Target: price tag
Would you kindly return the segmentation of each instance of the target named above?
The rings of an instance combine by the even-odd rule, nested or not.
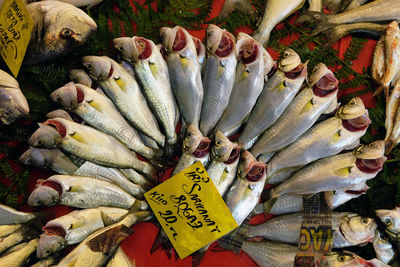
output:
[[[20,68],[31,37],[31,32],[33,28],[33,21],[25,7],[25,5],[22,0],[4,0],[4,2],[0,9],[0,54],[15,77],[17,77]]]
[[[233,230],[238,226],[230,211],[201,163],[197,162],[163,183],[149,191],[144,195],[150,206],[180,257],[182,259]]]

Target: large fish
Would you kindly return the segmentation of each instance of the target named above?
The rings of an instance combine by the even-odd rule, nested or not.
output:
[[[69,70],[69,78],[72,82],[82,84],[95,90],[101,93],[104,93],[102,89],[96,84],[84,70],[80,69],[73,69]]]
[[[392,210],[383,209],[377,210],[375,212],[376,214],[385,225],[386,227],[386,232],[391,238],[395,239],[400,240],[400,207],[397,207]]]
[[[95,208],[103,206],[129,209],[136,199],[119,187],[108,182],[86,177],[61,175],[55,175],[45,180],[38,180],[34,190],[33,190],[28,199],[28,205],[33,206],[49,206],[58,204],[81,208]],[[143,210],[148,207],[147,203],[143,201],[139,201]]]
[[[40,237],[36,253],[37,257],[42,259],[61,250],[67,246],[70,245],[79,243],[92,233],[106,226],[117,222],[127,215],[128,210],[124,209],[107,207],[99,207],[99,208],[76,210],[50,221],[42,228],[43,232]]]
[[[237,177],[234,183],[226,194],[225,197],[225,201],[234,218],[239,226],[244,221],[254,208],[260,199],[261,193],[263,190],[266,179],[266,165],[261,162],[257,162],[253,155],[246,150],[241,153],[241,160],[238,167]]]
[[[372,267],[390,267],[390,266],[379,260],[375,258],[370,260],[366,260],[362,258],[353,252],[345,251],[336,251],[334,252],[326,253],[323,257],[316,262],[316,266],[321,267],[327,266],[334,267],[363,267],[367,266]]]
[[[385,36],[383,35],[378,41],[377,43],[374,51],[372,64],[371,69],[371,75],[373,80],[378,84],[379,84],[385,72]]]
[[[366,218],[356,214],[347,212],[332,212],[332,248],[339,248],[363,244],[367,242],[372,242],[377,225],[372,218]],[[297,213],[293,214],[290,214],[278,216],[264,223],[257,225],[249,225],[247,236],[250,237],[254,237],[259,236],[269,240],[286,243],[295,244],[299,243],[303,217],[303,213]]]
[[[0,122],[1,122],[7,125],[13,122],[17,119],[21,117],[25,116],[29,114],[29,106],[27,101],[21,90],[17,81],[10,75],[2,70],[0,70]]]
[[[394,126],[396,113],[400,104],[400,80],[397,80],[393,89],[390,95],[386,104],[385,111],[385,125],[386,131],[385,142],[388,142]]]
[[[63,118],[67,120],[73,121],[73,120],[70,114],[66,111],[62,109],[56,109],[58,110],[54,110],[46,114],[46,118],[49,119],[59,118]]]
[[[292,101],[300,89],[307,75],[307,64],[302,64],[300,58],[296,52],[289,48],[285,50],[278,64],[278,69],[266,83],[251,113],[243,131],[239,138],[238,143],[246,148],[250,147],[251,140],[273,125]]]
[[[65,55],[75,48],[84,44],[91,33],[97,29],[96,23],[82,10],[70,4],[57,1],[41,1],[26,5],[26,8],[32,17],[34,23],[30,42],[24,60],[24,64],[28,65],[32,65],[36,64]]]
[[[83,58],[83,64],[88,71],[90,76],[102,87],[107,95],[114,103],[119,110],[132,124],[136,128],[154,139],[159,145],[164,145],[165,138],[159,130],[157,122],[148,105],[136,81],[123,67],[113,60],[107,57],[87,56]]]
[[[394,107],[398,101],[395,97],[398,93],[397,83],[396,88],[392,91],[392,95],[389,100],[389,103],[387,103],[386,109],[387,114],[386,115],[387,117],[385,121],[385,127],[391,128],[391,132],[387,131],[385,140],[386,144],[386,149],[385,154],[388,155],[392,150],[400,141],[400,109],[398,104],[397,103],[398,106],[396,111],[394,111]],[[388,121],[391,117],[393,121]],[[393,124],[393,126],[390,125]]]
[[[127,168],[133,168],[143,173],[152,177],[156,176],[156,171],[150,163],[139,160],[134,153],[130,151],[118,141],[114,138],[93,128],[59,118],[48,120],[44,124],[39,124],[39,129],[34,132],[27,142],[34,147],[43,147],[50,148],[59,147],[68,152],[86,160],[102,165],[110,167]]]
[[[78,168],[61,150],[57,149],[43,149],[31,147],[27,150],[20,156],[19,161],[28,166],[32,166],[44,169],[50,169],[60,174],[73,174]]]
[[[32,220],[36,217],[35,215],[31,213],[18,211],[12,208],[2,204],[0,204],[0,225],[18,224],[25,223]]]
[[[235,37],[230,33],[222,29],[215,25],[211,24],[207,27],[207,37],[206,42],[208,54],[203,76],[204,99],[201,112],[200,127],[201,132],[207,137],[217,123],[229,102],[229,99],[235,79],[235,74],[237,62],[237,54],[235,41]]]
[[[269,198],[268,202],[265,206],[268,211],[278,197],[285,194],[315,194],[319,192],[338,190],[346,190],[350,189],[361,182],[374,178],[382,168],[386,158],[383,156],[384,152],[384,141],[376,141],[367,145],[362,145],[351,152],[335,155],[318,160],[298,171],[286,181],[269,191]]]
[[[299,169],[309,163],[319,159],[337,154],[344,150],[352,149],[359,145],[360,138],[366,133],[368,126],[371,122],[362,100],[357,97],[352,99],[345,105],[340,107],[335,116],[324,121],[312,127],[291,144],[278,152],[274,156],[268,163],[268,177],[279,170],[292,169]],[[282,179],[276,180],[269,180],[268,183],[275,184],[283,181]]]
[[[265,9],[262,20],[258,28],[254,34],[254,38],[262,44],[266,46],[269,40],[270,34],[274,27],[286,18],[304,5],[305,0],[270,0],[266,2]]]
[[[26,266],[27,260],[30,255],[34,252],[38,243],[38,238],[34,238],[36,239],[33,239],[28,242],[18,245],[18,248],[11,248],[14,250],[10,251],[6,251],[0,258],[0,266],[17,267],[21,267]]]
[[[211,161],[207,167],[207,172],[210,177],[221,195],[222,197],[225,194],[234,181],[236,177],[236,173],[239,161],[240,153],[240,148],[238,144],[232,142],[224,135],[217,130],[213,144],[211,148]]]
[[[326,111],[336,100],[338,89],[338,81],[330,70],[324,64],[319,63],[314,69],[309,79],[309,83],[308,87],[302,90],[294,99],[279,118],[274,125],[267,129],[250,150],[255,157],[262,155],[261,160],[266,161],[275,152],[292,143],[315,123],[322,113]]]
[[[116,49],[121,53],[123,58],[133,66],[142,90],[150,107],[153,111],[158,120],[164,129],[168,144],[175,144],[177,141],[177,136],[175,132],[175,125],[177,109],[173,93],[171,88],[170,79],[168,71],[168,67],[162,56],[160,51],[156,46],[153,41],[141,37],[135,36],[131,38],[123,37],[114,39],[113,42]]]
[[[395,256],[395,252],[392,245],[388,240],[387,236],[384,236],[378,229],[375,231],[375,235],[373,241],[373,246],[377,259],[378,259],[386,263],[390,263],[394,258]]]
[[[222,8],[219,14],[218,19],[222,21],[226,19],[232,12],[237,11],[248,13],[249,16],[253,16],[255,12],[249,0],[225,0]]]
[[[245,33],[239,33],[237,44],[238,62],[235,77],[235,82],[229,100],[229,102],[215,128],[214,131],[219,130],[227,136],[234,134],[247,119],[262,90],[264,83],[264,50],[261,44]]]

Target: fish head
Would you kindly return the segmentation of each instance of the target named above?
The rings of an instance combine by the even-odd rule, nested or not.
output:
[[[391,210],[382,209],[378,210],[375,211],[376,214],[380,219],[386,226],[386,232],[392,237],[396,239],[400,239],[400,207],[396,207],[395,209]]]
[[[364,182],[361,186],[357,186],[357,188],[352,188],[347,190],[343,190],[329,191],[324,192],[324,197],[328,205],[331,209],[333,209],[350,200],[358,197],[366,193],[369,188]]]
[[[249,151],[246,150],[242,152],[241,159],[238,169],[238,174],[240,178],[245,179],[250,182],[257,182],[262,179],[265,174],[266,176],[266,166],[267,165],[262,162],[258,162],[256,159]]]
[[[301,60],[298,54],[293,50],[289,48],[283,52],[283,53],[281,58],[279,62],[279,69],[284,72],[288,72],[294,69],[300,64],[301,64]]]
[[[268,52],[265,48],[261,46],[262,48],[263,53],[264,69],[264,77],[269,78],[276,72],[278,65],[277,63]]]
[[[340,107],[338,111],[337,112],[337,116],[344,120],[348,120],[360,117],[365,114],[366,110],[363,102],[360,97],[356,97],[351,99],[348,103]],[[369,120],[368,116],[367,117]]]
[[[65,239],[63,236],[55,235],[50,235],[45,233],[40,236],[40,238],[37,247],[36,253],[37,257],[41,259],[44,258],[48,257],[48,256],[57,252],[64,248],[67,244]]]
[[[221,58],[226,57],[236,52],[235,37],[230,33],[224,30],[213,24],[211,24],[207,27],[206,36],[206,42],[207,50],[209,54],[217,56]]]
[[[397,21],[392,21],[387,27],[385,33],[386,36],[391,36],[398,35],[400,32],[399,26]]]
[[[385,147],[385,142],[382,140],[377,140],[367,145],[362,145],[355,149],[355,156],[360,159],[376,159],[381,157],[384,155]]]
[[[134,42],[133,38],[125,37],[121,37],[113,39],[113,44],[122,57],[122,58],[128,62],[138,61],[137,60],[137,53],[136,56],[136,61],[134,58],[134,49],[135,51],[136,47],[134,47]]]
[[[43,205],[46,206],[50,206],[55,204],[59,201],[61,193],[60,190],[59,185],[54,182],[50,182],[45,180],[38,180],[34,190],[33,190],[28,198],[28,205],[33,206],[39,206]]]
[[[187,127],[183,143],[183,149],[184,153],[192,154],[197,157],[201,157],[206,153],[208,153],[211,142],[212,141],[208,138],[203,136],[201,132],[199,130],[194,124],[191,124]]]
[[[135,36],[131,38],[133,40],[131,48],[132,52],[132,57],[133,61],[138,62],[136,61],[148,59],[152,54],[153,50],[156,49],[155,44],[151,41],[142,37]]]
[[[175,26],[174,28],[162,27],[160,30],[160,34],[162,41],[164,47],[167,52],[178,52],[182,51],[187,47],[192,44],[192,51],[196,52],[195,51],[195,49],[194,44],[192,38],[188,32],[183,28],[179,26]]]
[[[76,108],[82,101],[79,102],[78,97],[77,89],[74,83],[70,82],[52,92],[50,95],[51,100],[56,103],[60,104],[62,108],[69,110],[72,110]],[[83,101],[83,97],[81,97],[82,99]]]
[[[345,239],[351,242],[356,245],[363,243],[372,241],[374,236],[377,225],[373,219],[365,217],[355,214],[347,214],[341,218],[339,225],[339,230]]]
[[[107,57],[91,56],[86,56],[82,58],[82,63],[91,78],[96,81],[104,81],[108,79],[112,76],[113,72],[113,67],[111,61],[106,58]]]
[[[240,34],[238,36],[237,47],[238,61],[240,61],[245,65],[249,65],[253,63],[258,62],[263,56],[263,48],[256,40],[251,37],[247,35],[244,36]]]
[[[224,162],[228,160],[233,148],[233,144],[221,131],[217,131],[215,134],[214,142],[211,151],[213,158],[220,162]]]
[[[55,148],[61,139],[60,135],[54,127],[41,123],[39,123],[39,129],[36,130],[31,136],[28,140],[29,145],[34,147],[38,147]]]
[[[85,85],[89,87],[92,87],[92,81],[88,74],[83,70],[79,69],[73,69],[69,70],[69,77],[72,82],[77,83]]]
[[[346,251],[334,251],[336,252],[331,252],[324,254],[321,258],[321,259],[316,262],[316,266],[320,266],[320,267],[324,266],[335,267],[362,267],[369,266],[371,265],[367,265],[367,261],[359,256],[352,252]]]
[[[69,114],[65,110],[61,109],[57,109],[57,110],[52,111],[46,114],[46,118],[48,119],[61,118],[71,121],[73,121],[73,120]]]
[[[337,80],[332,71],[328,69],[326,65],[322,63],[318,63],[314,68],[309,78],[309,79],[308,83],[310,87],[316,87],[321,91],[326,91],[331,92],[329,91],[337,90],[339,81]]]
[[[20,156],[19,161],[26,165],[39,167],[43,167],[46,166],[46,159],[43,154],[41,149],[31,147],[27,150]]]
[[[388,237],[387,236],[383,234],[377,229],[375,232],[375,233],[373,241],[373,245],[375,252],[382,252],[380,253],[393,249],[392,245],[389,241]]]
[[[4,124],[8,125],[12,123],[17,119],[21,117],[25,116],[29,114],[29,108],[28,103],[25,97],[19,89],[4,89],[0,86],[0,122],[4,123]]]
[[[197,56],[199,59],[200,61],[200,58],[204,58],[205,56],[206,49],[205,46],[200,39],[192,36],[192,39],[195,46]]]

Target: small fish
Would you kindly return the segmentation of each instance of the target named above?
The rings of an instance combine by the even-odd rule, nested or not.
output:
[[[367,0],[343,0],[341,11],[342,12],[343,12],[357,8],[363,5],[369,1]]]
[[[226,19],[231,13],[235,11],[239,11],[245,13],[246,13],[250,16],[252,16],[255,14],[255,10],[253,9],[251,4],[249,0],[225,0],[222,8],[219,14],[218,19],[218,20],[222,21]]]
[[[72,175],[78,168],[61,150],[57,149],[43,149],[31,147],[27,150],[20,156],[19,161],[28,166],[32,166],[44,169],[50,169],[60,174],[67,174]]]
[[[247,34],[241,32],[238,36],[237,46],[238,60],[235,77],[235,82],[229,100],[229,102],[216,126],[215,127],[214,132],[218,130],[225,134],[227,136],[234,134],[247,119],[263,88],[264,82],[264,51],[262,45]]]
[[[391,262],[394,258],[395,257],[395,253],[392,244],[389,242],[387,237],[383,236],[383,234],[377,229],[375,232],[375,234],[373,242],[373,247],[377,258],[387,264]]]
[[[245,148],[250,148],[252,140],[275,123],[292,101],[300,89],[307,75],[307,63],[302,64],[300,58],[296,52],[289,48],[285,50],[278,64],[278,69],[266,83],[251,113],[244,129],[239,138],[238,143]]]
[[[17,119],[21,117],[25,116],[29,114],[29,107],[28,103],[19,86],[19,83],[10,75],[4,71],[0,69],[0,122],[8,125],[12,123]]]
[[[62,109],[58,109],[53,111],[52,111],[46,114],[46,118],[49,119],[59,118],[63,118],[67,120],[73,121],[73,120],[69,113],[66,111]]]
[[[386,104],[385,115],[385,125],[386,131],[385,142],[388,142],[394,126],[395,121],[394,121],[396,113],[400,104],[400,80],[397,80],[393,89]]]
[[[122,115],[124,115],[135,128],[141,131],[145,134],[151,137],[160,145],[164,145],[165,138],[158,127],[157,121],[150,109],[135,79],[121,66],[117,62],[107,57],[87,56],[83,58],[83,65],[88,70],[89,74],[104,90],[107,96],[111,99]]]
[[[378,41],[377,43],[374,51],[372,64],[371,69],[371,75],[375,83],[379,84],[385,72],[385,36],[383,35]]]
[[[254,208],[260,199],[261,193],[263,190],[266,179],[266,165],[261,162],[257,162],[253,155],[246,150],[241,153],[241,160],[238,167],[237,177],[234,183],[226,194],[225,197],[225,201],[238,225],[241,225]]]
[[[254,34],[254,38],[258,41],[265,46],[267,46],[269,40],[270,34],[273,29],[278,24],[297,10],[301,8],[304,4],[306,0],[270,0],[266,2],[265,9],[262,20]]]
[[[149,177],[146,177],[149,179],[147,179],[142,175],[133,169],[119,169],[120,172],[131,181],[136,184],[140,185],[146,188],[150,188],[154,186],[154,184],[156,184],[158,183],[158,179],[154,179]]]
[[[26,266],[26,263],[28,258],[35,250],[38,242],[38,238],[35,239],[33,239],[26,243],[25,242],[23,246],[20,246],[18,250],[12,252],[0,257],[0,266],[17,267],[21,267]]]
[[[396,84],[396,88],[392,91],[392,95],[389,100],[389,102],[386,107],[387,111],[388,109],[386,116],[388,117],[385,121],[385,127],[386,125],[386,120],[389,120],[389,116],[393,118],[393,124],[392,128],[390,132],[387,131],[385,140],[386,144],[386,149],[385,153],[386,155],[390,154],[393,149],[400,141],[400,107],[399,109],[398,107],[396,111],[393,110],[394,106],[398,100],[397,101],[396,96],[398,93],[398,89]],[[391,123],[388,121],[387,127],[389,128]]]
[[[321,259],[316,262],[316,266],[321,267],[327,266],[336,267],[363,267],[367,266],[376,267],[390,267],[390,266],[378,260],[379,259],[366,260],[362,258],[353,252],[345,251],[337,251],[333,252],[330,252],[323,255]]]
[[[128,210],[124,209],[107,207],[99,207],[90,209],[76,210],[50,221],[42,228],[43,232],[40,237],[37,247],[36,256],[41,259],[44,258],[61,250],[67,246],[79,243],[82,241],[92,233],[106,226],[117,222],[127,215]]]
[[[197,57],[196,47],[190,34],[183,28],[178,26],[177,26],[173,28],[161,27],[160,32],[164,47],[167,53],[167,60],[169,75],[173,91],[180,111],[187,125],[192,124],[198,127],[200,117],[201,107],[203,99],[203,86],[201,78],[201,67]]]
[[[58,204],[81,208],[96,208],[101,206],[122,208],[127,209],[133,205],[135,198],[124,191],[119,187],[108,182],[87,177],[60,175],[55,175],[45,180],[38,180],[34,190],[33,190],[28,199],[28,205],[33,206],[50,206]],[[146,202],[140,201],[142,209],[146,209],[148,206]]]
[[[308,86],[299,93],[285,110],[273,126],[266,130],[250,150],[254,156],[265,162],[273,153],[283,148],[292,143],[314,124],[323,112],[325,112],[331,105],[336,103],[338,88],[338,81],[330,70],[323,64],[319,63],[315,67],[309,79]]]
[[[207,137],[221,117],[226,107],[229,103],[229,97],[231,93],[235,79],[235,73],[237,62],[237,56],[235,38],[232,34],[222,29],[215,25],[211,24],[207,27],[207,38],[206,36],[207,54],[208,54],[203,76],[203,80],[204,98],[201,112],[200,127],[201,132]]]
[[[21,229],[24,226],[21,224],[9,224],[7,225],[0,225],[0,238],[3,238],[10,235],[11,234]]]
[[[58,147],[81,158],[104,166],[122,168],[133,168],[151,177],[156,177],[156,171],[150,163],[139,160],[134,153],[129,150],[113,137],[103,133],[91,127],[82,125],[60,118],[49,120],[40,125],[39,129],[34,132],[27,142],[32,146],[51,148]]]
[[[23,226],[13,233],[5,237],[0,239],[0,254],[7,250],[8,249],[22,242],[27,241],[38,235],[38,234],[35,229],[28,226]]]
[[[323,0],[308,0],[309,6],[308,11],[313,11],[322,12],[323,6]]]
[[[31,213],[18,211],[13,208],[10,207],[2,204],[0,204],[0,225],[18,224],[25,223],[32,220],[36,217],[35,215]]]
[[[130,259],[125,253],[123,249],[120,246],[112,258],[108,263],[106,266],[107,267],[135,267],[136,265],[135,261]]]
[[[72,82],[82,84],[95,90],[99,92],[100,92],[104,93],[101,88],[96,84],[84,70],[80,69],[72,69],[70,70],[69,71],[69,78]]]
[[[87,9],[89,9],[97,5],[103,1],[104,0],[58,0],[60,1],[71,4],[77,7],[87,7]]]
[[[32,17],[34,23],[30,42],[24,60],[24,64],[29,65],[33,65],[68,54],[73,49],[83,45],[93,31],[97,30],[97,26],[93,19],[88,16],[84,11],[70,4],[57,1],[41,1],[28,4],[26,8]]]
[[[392,210],[381,209],[375,211],[376,214],[380,219],[386,226],[386,232],[391,238],[395,239],[400,240],[400,207],[397,207]]]

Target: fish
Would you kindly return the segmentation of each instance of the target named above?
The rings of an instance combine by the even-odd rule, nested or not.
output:
[[[394,258],[395,257],[395,253],[392,244],[387,240],[389,239],[385,236],[377,229],[375,232],[375,234],[373,242],[373,246],[377,259],[378,259],[387,264],[391,262]]]
[[[203,98],[203,86],[201,78],[201,67],[197,57],[196,47],[190,34],[183,28],[179,26],[175,26],[174,28],[163,27],[159,30],[164,48],[167,53],[167,62],[172,88],[182,117],[187,125],[193,124],[198,128]]]
[[[241,225],[254,208],[258,202],[262,193],[266,179],[266,165],[262,162],[258,162],[252,154],[249,151],[245,150],[241,154],[241,159],[238,167],[237,176],[235,181],[226,194],[224,198],[227,205],[238,225]]]
[[[224,29],[220,28],[214,24],[210,24],[207,28],[206,32],[207,58],[206,64],[204,69],[203,80],[204,97],[200,119],[200,131],[206,136],[208,136],[219,120],[229,102],[229,97],[231,93],[235,79],[235,73],[237,62],[237,54],[235,41],[235,37],[230,33]]]
[[[45,169],[50,169],[57,173],[62,174],[67,174],[72,175],[78,168],[61,150],[57,149],[44,149],[32,147],[28,147],[30,148],[27,150],[20,156],[19,161],[26,165],[40,168]]]
[[[163,146],[165,141],[165,137],[161,132],[155,117],[152,113],[135,79],[123,68],[115,61],[107,57],[85,56],[82,61],[84,66],[88,71],[89,76],[99,84],[121,113],[135,128],[154,139],[159,144]]]
[[[141,86],[142,91],[146,98],[148,103],[164,130],[167,138],[167,143],[173,145],[177,142],[177,136],[175,132],[175,125],[177,105],[174,98],[173,92],[171,88],[170,79],[168,71],[168,67],[162,56],[160,51],[156,46],[153,41],[137,36],[131,38],[123,37],[117,38],[113,40],[114,47],[122,54],[122,57],[134,67],[135,73]]]
[[[309,6],[308,11],[313,11],[322,12],[323,6],[323,0],[308,0]]]
[[[0,205],[0,225],[20,224],[29,222],[36,218],[36,215],[32,213],[28,212],[24,212],[18,211],[11,207],[1,204]]]
[[[392,101],[397,103],[396,99],[391,98],[393,99],[389,99],[389,103],[387,105],[386,109],[390,109],[390,114],[389,112],[385,115],[389,117],[394,116],[393,117],[393,125],[391,130],[388,134],[388,131],[387,131],[385,140],[386,144],[386,149],[385,153],[386,155],[390,154],[393,149],[400,141],[400,110],[398,107],[393,116],[393,111]],[[395,91],[394,89],[392,93],[393,97],[397,94],[397,89],[398,91],[397,87]],[[385,120],[385,127],[386,125],[386,118]],[[391,123],[387,123],[389,124],[388,127]]]
[[[269,0],[265,5],[265,10],[261,21],[253,35],[256,40],[265,46],[267,46],[269,40],[270,34],[273,29],[278,24],[297,10],[301,8],[304,4],[306,0]]]
[[[48,119],[59,118],[63,118],[67,120],[73,121],[73,120],[70,114],[66,111],[62,109],[58,109],[53,111],[52,111],[46,114],[46,118]]]
[[[378,140],[367,145],[362,145],[358,147],[351,152],[330,156],[316,161],[299,170],[283,183],[270,190],[268,194],[268,203],[263,205],[268,212],[276,200],[276,198],[285,194],[315,194],[321,192],[339,190],[348,190],[362,182],[374,178],[383,167],[386,158],[384,155],[384,141]]]
[[[53,266],[56,262],[56,259],[53,257],[49,257],[44,259],[43,259],[39,261],[32,265],[30,266],[33,267],[49,267]]]
[[[69,78],[73,83],[77,83],[82,84],[95,90],[100,93],[105,94],[101,87],[96,84],[84,70],[80,69],[70,69],[68,73]]]
[[[399,240],[400,238],[400,207],[397,207],[392,210],[384,209],[380,209],[375,211],[376,214],[385,225],[386,227],[386,232],[392,239],[396,239]]]
[[[133,169],[119,169],[120,172],[131,181],[136,184],[140,185],[146,188],[150,188],[154,186],[154,184],[156,184],[158,183],[158,179],[154,179],[150,177],[147,177],[147,179],[142,175]]]
[[[240,148],[238,144],[232,142],[221,132],[217,130],[213,144],[211,147],[211,161],[208,165],[206,170],[209,176],[213,182],[221,196],[225,194],[234,181],[235,178],[240,156]]]
[[[18,267],[22,267],[25,266],[28,258],[35,250],[38,242],[38,238],[35,238],[26,243],[24,243],[24,245],[19,247],[19,249],[1,257],[0,258],[0,266]]]
[[[28,115],[30,110],[28,103],[24,95],[21,90],[18,81],[10,75],[4,71],[0,69],[0,122],[4,124],[8,125],[14,122],[20,118]]]
[[[29,226],[23,226],[16,231],[9,235],[5,237],[0,239],[0,254],[1,254],[8,249],[16,245],[29,240],[37,236],[37,231],[33,228]]]
[[[125,253],[121,247],[119,247],[116,252],[112,258],[108,263],[106,266],[107,267],[135,267],[136,265],[135,261],[130,259]]]
[[[199,130],[194,124],[190,124],[187,128],[183,142],[182,154],[178,162],[173,171],[171,176],[173,176],[195,163],[196,161],[200,161],[206,167],[209,157],[209,155],[211,140],[203,135]]]
[[[8,236],[13,233],[21,229],[24,226],[21,224],[9,224],[7,225],[0,225],[0,238],[2,238]]]
[[[218,20],[223,21],[233,12],[235,11],[239,11],[249,15],[249,16],[253,16],[255,14],[255,10],[253,9],[251,4],[249,0],[225,0],[222,8],[218,16]]]
[[[103,1],[104,0],[58,0],[60,1],[71,4],[77,7],[87,7],[85,8],[89,9],[97,5]]]
[[[333,74],[323,63],[319,63],[314,68],[313,72],[310,76],[307,88],[303,89],[293,100],[275,123],[275,124],[262,133],[262,135],[253,146],[250,151],[255,157],[260,159],[265,162],[271,154],[291,144],[314,124],[323,112],[325,112],[336,101],[338,89],[338,81]]]
[[[201,72],[203,73],[204,66],[206,61],[206,48],[205,46],[200,39],[193,36],[191,36],[194,43],[195,44],[196,52],[197,57],[202,70]]]
[[[139,160],[134,153],[129,150],[113,137],[103,133],[91,127],[83,125],[60,118],[55,118],[39,124],[39,129],[35,131],[29,139],[28,144],[35,147],[40,147],[51,148],[58,147],[85,160],[109,167],[126,168],[133,168],[151,177],[156,177],[156,170],[150,163]]]
[[[400,80],[397,80],[393,89],[386,104],[385,111],[385,125],[386,131],[385,142],[388,142],[393,129],[394,123],[395,123],[394,119],[400,103]]]
[[[89,37],[98,28],[93,19],[82,10],[70,4],[57,1],[41,1],[28,4],[26,8],[33,20],[33,28],[31,37],[23,63],[28,66],[40,63],[66,55],[72,50],[84,44]]]
[[[95,208],[103,206],[108,207],[114,207],[118,208],[129,209],[135,201],[135,198],[117,186],[105,181],[100,180],[87,177],[63,175],[54,175],[45,180],[38,180],[34,189],[31,193],[28,199],[28,205],[33,206],[51,206],[57,204],[80,208]],[[149,205],[144,201],[140,201],[142,209],[146,209]]]
[[[161,150],[156,150],[145,146],[141,140],[137,132],[125,119],[120,113],[111,100],[104,95],[95,91],[87,86],[70,82],[52,92],[50,96],[53,102],[60,104],[65,109],[70,110],[80,117],[91,126],[115,138],[131,150],[140,154],[151,161],[156,161],[161,158],[162,152]]]
[[[343,12],[360,7],[361,6],[368,2],[368,0],[343,0],[341,11],[342,12]]]
[[[388,267],[390,266],[382,262],[377,259],[366,260],[362,258],[353,252],[345,251],[336,251],[334,252],[325,253],[316,263],[316,266],[320,267],[325,266],[339,267],[343,266],[360,267],[368,266],[377,267]]]
[[[348,212],[332,212],[332,248],[340,248],[358,245],[368,242],[372,242],[377,225],[373,219],[360,216],[360,215]],[[295,213],[278,216],[264,223],[256,225],[249,225],[246,237],[250,238],[255,237],[262,237],[269,240],[283,243],[296,244],[300,241],[300,235],[303,217],[303,213]]]
[[[230,136],[235,133],[246,120],[250,114],[251,110],[255,104],[263,88],[264,82],[264,51],[262,45],[254,39],[241,31],[238,36],[237,46],[238,61],[236,69],[235,80],[229,100],[229,102],[217,124],[214,129],[214,133],[218,130],[227,136]]]
[[[100,207],[91,209],[75,210],[65,215],[52,220],[46,223],[46,225],[42,228],[43,232],[41,235],[37,246],[36,255],[39,259],[45,258],[52,254],[56,253],[69,245],[78,244],[92,233],[106,226],[117,222],[127,215],[128,210],[119,208],[105,207]]]
[[[324,192],[324,197],[327,204],[331,209],[334,209],[347,202],[352,199],[357,198],[362,195],[366,194],[366,193],[369,188],[366,184],[366,182],[364,181],[354,186],[349,190],[342,190],[328,191]]]
[[[383,35],[378,41],[377,43],[374,51],[372,64],[371,69],[371,76],[375,83],[379,84],[385,72],[385,36]]]
[[[238,140],[238,143],[243,147],[249,149],[251,146],[251,141],[275,123],[295,97],[307,76],[307,63],[301,63],[301,60],[298,54],[289,48],[284,51],[279,62],[278,69],[266,83],[247,121],[243,131]]]
[[[247,254],[261,267],[273,267],[277,266],[284,267],[292,267],[294,264],[295,258],[297,251],[297,246],[293,246],[291,245],[274,242],[269,241],[257,242],[244,241],[242,245],[241,249]]]
[[[118,186],[125,191],[130,194],[138,198],[143,198],[143,195],[146,191],[146,189],[140,185],[134,184],[127,178],[117,169],[113,168],[109,168],[87,161],[81,166],[79,168],[73,175],[89,177],[109,182]]]
[[[337,154],[344,150],[351,148],[360,143],[360,139],[366,132],[371,121],[368,116],[368,113],[361,98],[355,97],[350,100],[347,104],[340,107],[334,116],[315,125],[308,130],[295,141],[275,154],[268,163],[268,176],[282,169],[293,168],[298,169],[316,160]],[[268,183],[275,184],[284,180],[272,181],[269,180]]]

